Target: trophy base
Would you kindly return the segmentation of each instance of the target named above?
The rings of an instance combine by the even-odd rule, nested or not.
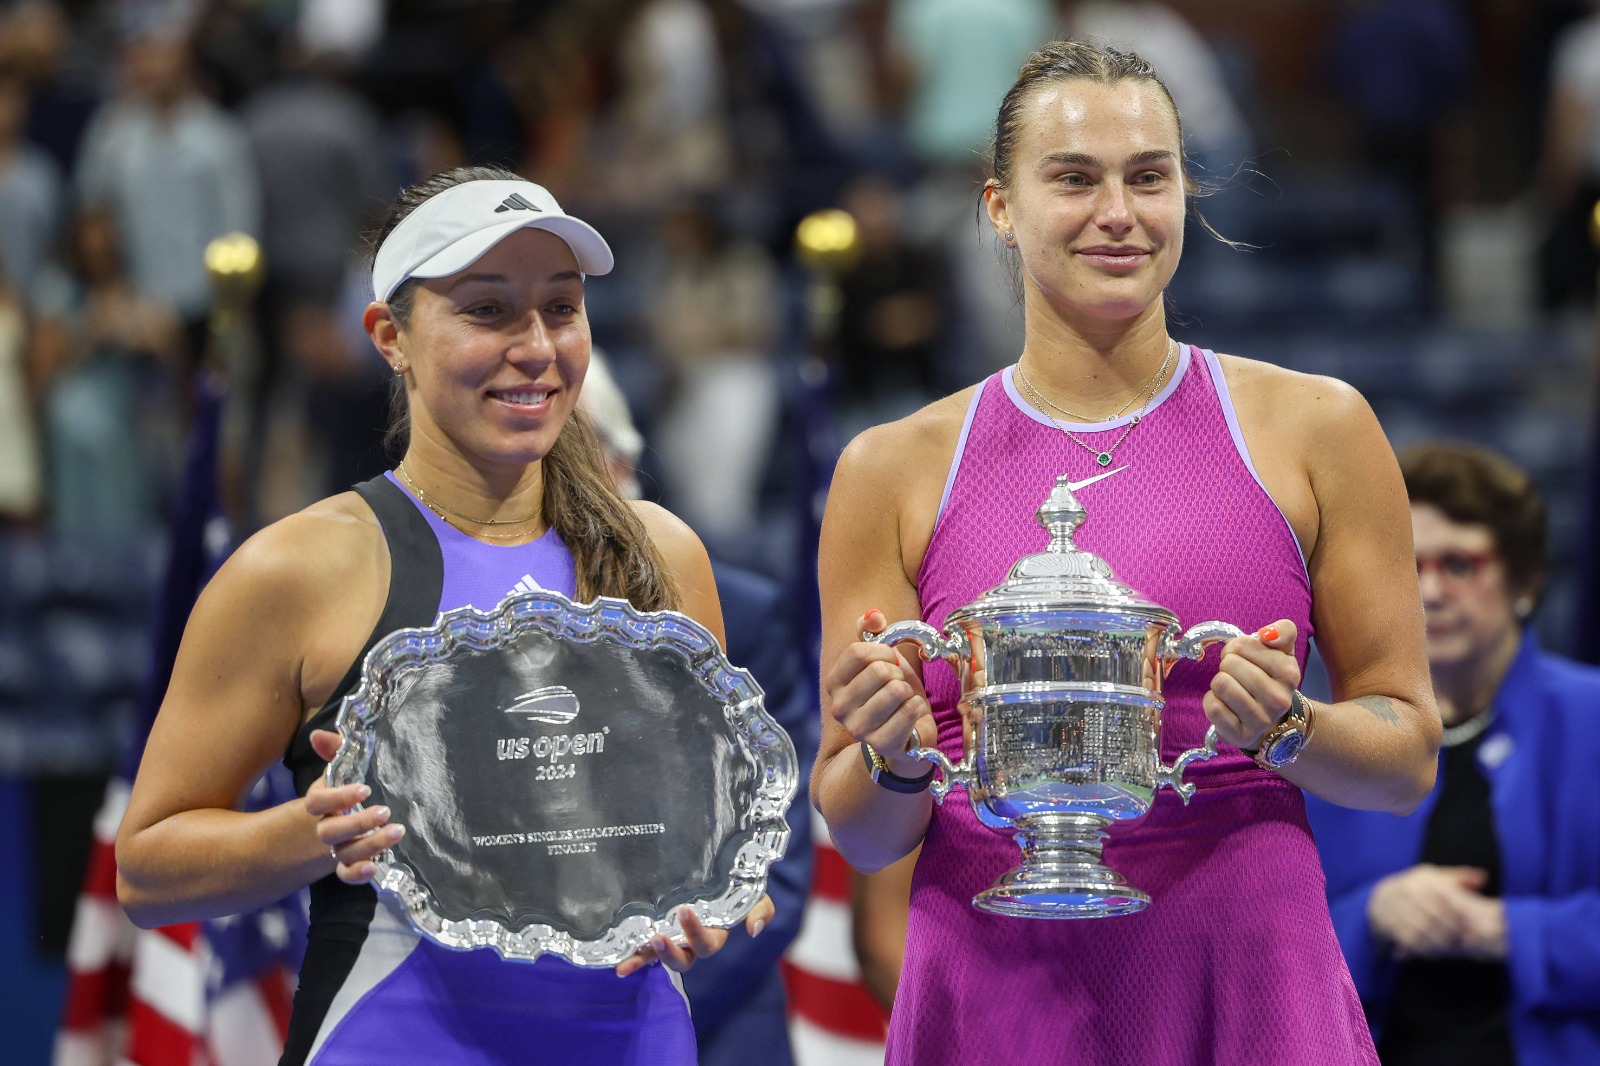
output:
[[[1103,879],[1038,875],[1021,868],[1007,873],[992,887],[978,894],[972,904],[980,910],[1007,916],[1057,920],[1102,918],[1135,913],[1146,908],[1151,901],[1148,895],[1128,884],[1108,869],[1102,868],[1107,876]]]
[[[1110,917],[1138,912],[1150,905],[1150,897],[1101,862],[1101,850],[1110,819],[1098,815],[1046,815],[1020,819],[1015,822],[1016,839],[1023,853],[1023,864],[1003,875],[971,901],[976,908],[1000,915],[1046,919],[1077,919]]]

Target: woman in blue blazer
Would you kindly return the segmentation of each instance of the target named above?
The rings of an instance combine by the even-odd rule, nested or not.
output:
[[[1600,671],[1542,651],[1529,627],[1547,572],[1544,505],[1524,472],[1494,454],[1467,445],[1435,444],[1412,449],[1402,456],[1428,633],[1430,667],[1445,727],[1436,789],[1411,816],[1401,817],[1343,809],[1306,797],[1322,858],[1335,927],[1386,1066],[1432,1063],[1466,1066],[1600,1063],[1600,803],[1594,794],[1600,765]]]

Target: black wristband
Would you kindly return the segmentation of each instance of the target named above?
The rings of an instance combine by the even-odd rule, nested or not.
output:
[[[888,790],[904,794],[915,794],[927,790],[933,779],[935,768],[931,765],[926,773],[916,778],[906,778],[893,773],[882,758],[863,740],[860,745],[864,762],[869,775],[875,783]]]

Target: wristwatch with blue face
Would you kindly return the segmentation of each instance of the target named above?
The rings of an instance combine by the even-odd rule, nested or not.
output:
[[[1314,705],[1296,689],[1292,694],[1290,708],[1281,719],[1264,734],[1257,750],[1241,749],[1252,756],[1257,764],[1263,768],[1276,771],[1290,765],[1297,759],[1311,739],[1315,718]]]
[[[890,770],[885,759],[866,742],[862,741],[860,745],[864,761],[870,777],[878,785],[891,791],[906,794],[915,794],[926,790],[932,782],[935,767],[931,766],[925,774],[916,778],[908,778],[897,775]]]

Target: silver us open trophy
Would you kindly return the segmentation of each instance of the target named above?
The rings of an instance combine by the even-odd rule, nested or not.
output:
[[[577,604],[552,591],[513,594],[488,613],[468,607],[447,612],[431,627],[400,629],[376,643],[363,662],[361,683],[340,708],[341,747],[327,769],[330,786],[364,782],[373,790],[367,804],[388,804],[407,835],[376,859],[376,888],[394,900],[418,932],[449,948],[491,948],[507,959],[532,960],[549,953],[581,966],[612,966],[633,954],[654,934],[680,934],[677,907],[690,906],[707,926],[728,927],[743,919],[761,898],[769,868],[784,852],[790,832],[784,815],[798,787],[795,746],[764,708],[762,692],[747,672],[730,666],[713,634],[683,613],[640,612],[619,598]]]
[[[910,754],[936,764],[943,773],[931,788],[939,803],[954,785],[963,786],[982,825],[1014,834],[1024,861],[972,900],[977,908],[1001,914],[1040,918],[1094,918],[1136,912],[1149,905],[1149,897],[1103,863],[1101,852],[1110,825],[1144,816],[1161,786],[1170,786],[1188,803],[1196,786],[1181,779],[1187,765],[1216,755],[1217,731],[1209,727],[1202,747],[1184,751],[1169,768],[1160,762],[1160,733],[1164,678],[1180,658],[1200,659],[1208,645],[1242,635],[1236,626],[1211,620],[1181,632],[1176,615],[1114,580],[1107,562],[1074,546],[1072,536],[1087,514],[1062,475],[1037,514],[1050,536],[1047,549],[1016,561],[1006,582],[948,615],[944,634],[922,621],[901,621],[866,639],[887,645],[916,642],[925,661],[943,657],[969,670],[979,685],[964,697],[974,718],[971,747],[957,765],[935,748],[912,747]]]

